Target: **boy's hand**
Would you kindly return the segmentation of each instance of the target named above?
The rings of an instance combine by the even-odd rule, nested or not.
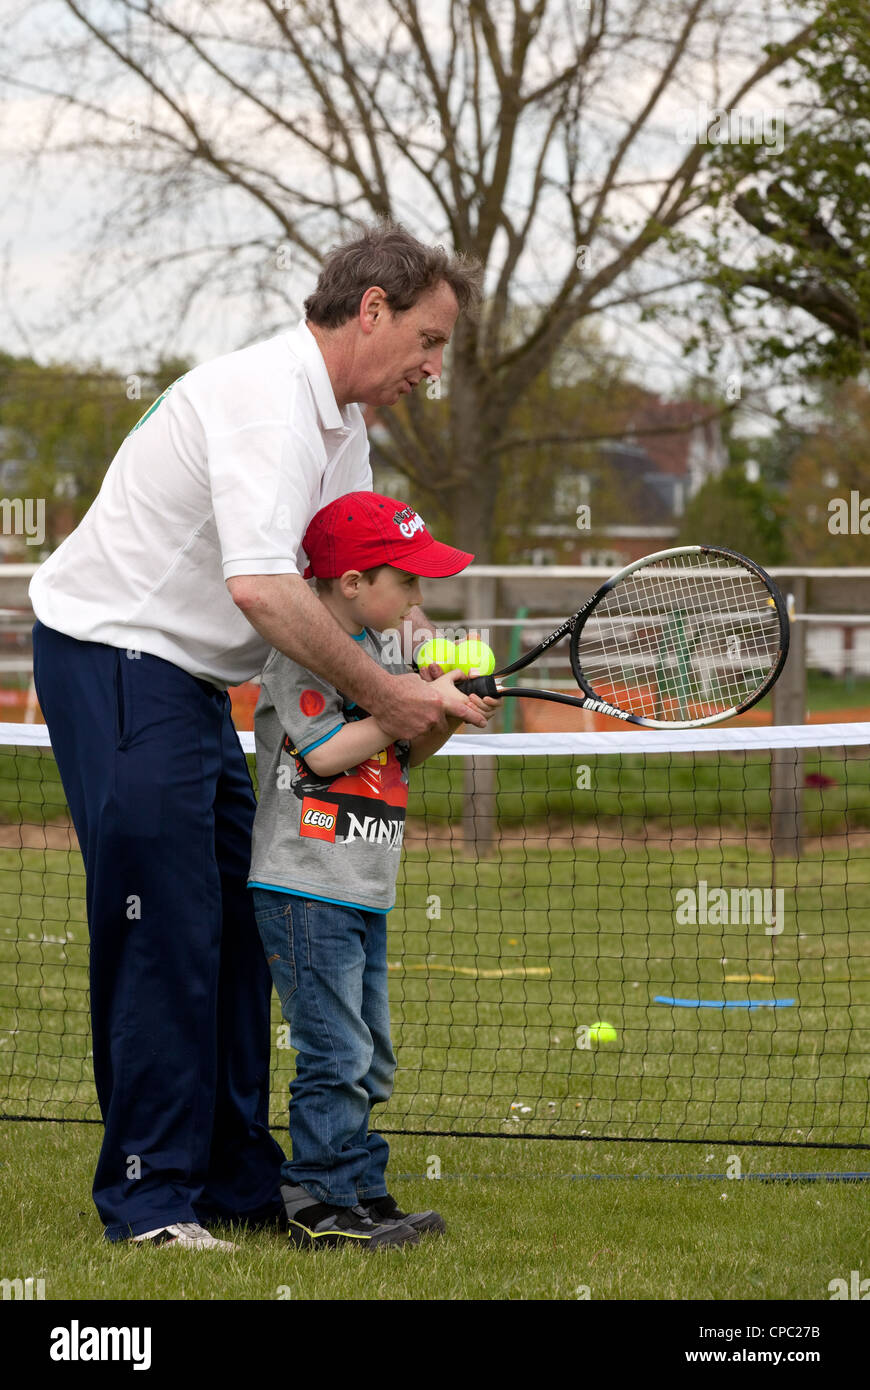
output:
[[[470,695],[469,700],[484,717],[488,723],[501,705],[501,699],[486,696],[482,698],[475,695]],[[469,678],[474,678],[482,674],[478,669],[471,669],[469,672]]]
[[[419,674],[422,679],[427,682],[433,682],[445,673],[443,669],[440,665],[431,662],[428,666],[419,668]]]

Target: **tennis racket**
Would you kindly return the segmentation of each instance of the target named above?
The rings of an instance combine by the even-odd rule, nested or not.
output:
[[[789,646],[789,621],[785,602],[775,583],[757,563],[727,548],[697,545],[661,551],[630,564],[613,576],[577,611],[532,650],[493,675],[458,681],[457,689],[482,696],[544,699],[600,713],[647,728],[700,727],[730,719],[749,709],[771,689],[783,669]],[[582,696],[499,684],[502,679],[523,669],[568,637],[571,667]]]

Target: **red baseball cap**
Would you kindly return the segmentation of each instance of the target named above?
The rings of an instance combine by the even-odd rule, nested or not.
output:
[[[419,515],[404,502],[372,492],[359,491],[344,495],[319,510],[311,521],[303,539],[303,547],[310,560],[303,577],[334,578],[352,569],[363,570],[386,564],[423,577],[446,577],[459,573],[474,559],[474,555],[436,541],[428,531]]]

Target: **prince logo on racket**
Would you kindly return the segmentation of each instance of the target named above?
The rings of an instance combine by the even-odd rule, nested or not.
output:
[[[255,729],[261,798],[255,820],[250,881],[262,943],[297,1053],[289,1120],[293,1158],[282,1167],[282,1191],[292,1244],[312,1248],[348,1244],[362,1248],[417,1243],[422,1232],[444,1230],[443,1220],[433,1211],[404,1214],[387,1191],[385,1173],[389,1151],[386,1141],[369,1127],[372,1107],[389,1099],[396,1062],[390,1040],[386,955],[387,915],[393,905],[408,793],[409,771],[435,751],[458,725],[458,719],[412,741],[391,741],[368,713],[323,680],[275,650],[264,668]],[[407,668],[384,634],[399,627],[420,599],[419,575],[435,578],[459,573],[473,557],[434,541],[416,511],[402,503],[373,493],[353,493],[318,511],[303,541],[320,601],[370,658],[398,674]],[[452,692],[461,673],[455,671],[432,680],[438,692]],[[475,707],[491,718],[498,700],[475,697]]]

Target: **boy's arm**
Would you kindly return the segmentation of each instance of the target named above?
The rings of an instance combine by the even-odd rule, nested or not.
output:
[[[421,735],[410,742],[409,766],[413,768],[421,764],[436,752],[461,726],[463,721],[458,718],[447,716],[447,733],[442,733],[435,731]]]
[[[388,747],[395,740],[386,733],[371,715],[347,724],[336,733],[303,755],[306,765],[319,776],[327,776],[348,771]]]
[[[383,729],[373,717],[369,716],[348,724],[316,747],[303,754],[306,764],[317,775],[331,775],[346,771],[387,748],[394,740]],[[462,719],[447,716],[447,732],[434,730],[410,742],[410,766],[416,766],[434,753],[463,723]],[[499,705],[499,701],[469,696],[470,700],[488,721]],[[454,672],[450,675],[444,675],[431,683],[446,690],[453,687],[456,680],[462,678],[463,672]]]

